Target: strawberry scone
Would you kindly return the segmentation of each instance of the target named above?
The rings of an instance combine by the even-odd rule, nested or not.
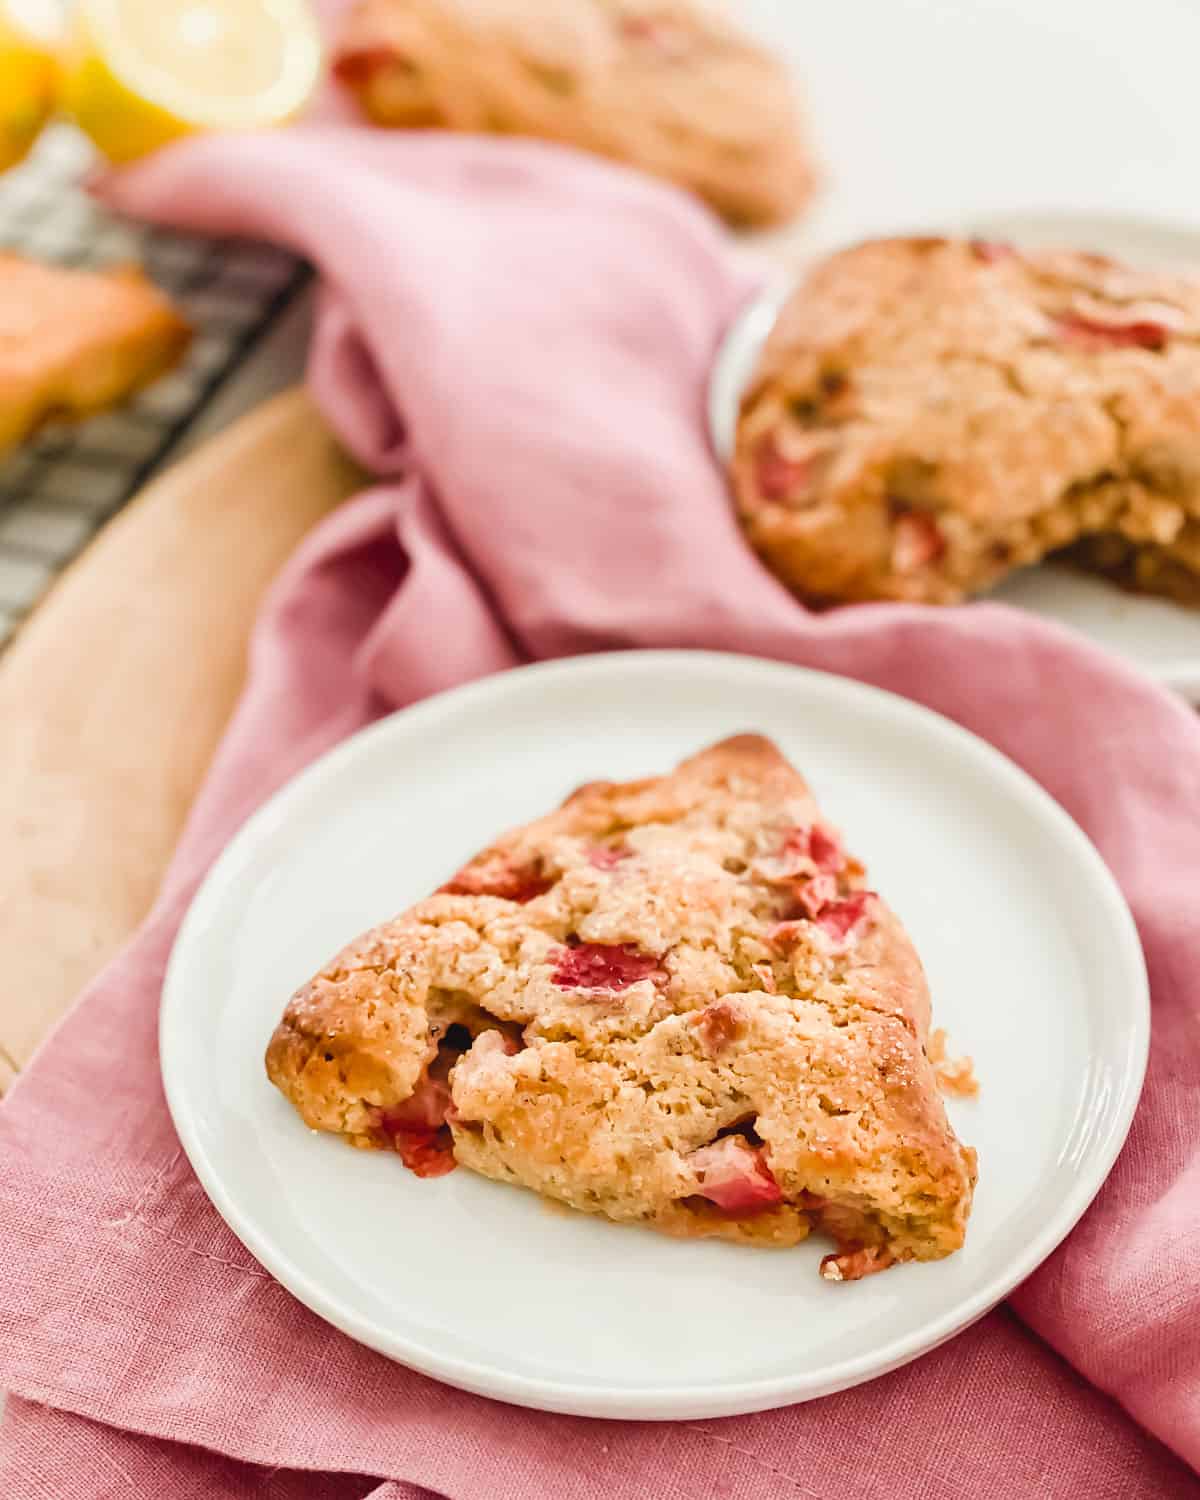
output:
[[[920,962],[902,927],[820,812],[804,781],[767,739],[744,734],[707,749],[662,778],[583,786],[557,812],[500,838],[431,897],[350,945],[293,997],[267,1048],[267,1072],[310,1127],[339,1133],[356,1146],[390,1148],[416,1173],[434,1177],[460,1164],[582,1210],[684,1236],[717,1236],[757,1246],[793,1246],[814,1230],[834,1241],[821,1269],[828,1280],[852,1280],[902,1261],[940,1258],[962,1246],[975,1178],[975,1152],[961,1145],[948,1124],[927,1052],[930,999]]]
[[[998,242],[927,238],[877,241],[851,248],[820,262],[793,295],[775,326],[742,407],[732,474],[740,519],[751,542],[776,575],[814,605],[875,598],[950,604],[990,585],[1012,569],[1070,547],[1072,559],[1140,589],[1200,600],[1200,279],[1128,269],[1102,256],[1066,251],[1023,251]]]
[[[666,178],[699,194],[730,220],[754,225],[787,220],[804,207],[813,186],[813,173],[790,76],[781,62],[749,39],[715,0],[489,0],[361,0],[349,14],[335,48],[334,71],[376,124],[537,137],[580,147]]]

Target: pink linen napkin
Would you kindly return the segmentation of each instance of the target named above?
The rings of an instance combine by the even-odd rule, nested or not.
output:
[[[701,425],[705,376],[720,333],[746,290],[720,229],[675,192],[550,146],[329,129],[183,144],[109,184],[110,199],[129,211],[213,232],[258,234],[301,249],[320,265],[328,287],[312,360],[312,383],[337,431],[381,480],[310,537],[278,583],[256,634],[248,688],[146,927],[71,1013],[0,1109],[0,1384],[11,1391],[0,1448],[0,1495],[240,1495],[472,1500],[697,1500],[803,1496],[826,1500],[1200,1496],[1200,1135],[1200,722],[1173,698],[1070,634],[996,605],[941,611],[879,605],[812,617],[767,575],[742,544]],[[971,727],[1029,770],[1085,827],[1117,875],[1139,923],[1153,981],[1154,1039],[1147,1087],[1127,1146],[1099,1199],[1066,1243],[1002,1308],[935,1353],[868,1386],[779,1413],[676,1425],[596,1422],[521,1411],[451,1390],[358,1347],[307,1312],[261,1269],[212,1210],[179,1150],[158,1085],[155,1027],[160,976],[179,918],[208,863],[252,807],[313,756],[376,716],[438,689],[539,656],[663,644],[751,652],[839,672],[906,694]]]

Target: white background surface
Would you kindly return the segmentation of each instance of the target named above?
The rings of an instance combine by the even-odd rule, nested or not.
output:
[[[455,1384],[520,1403],[585,1414],[644,1418],[724,1415],[819,1395],[880,1373],[940,1341],[988,1308],[1057,1244],[1097,1189],[1124,1137],[1140,1085],[1149,1030],[1145,975],[1133,923],[1099,857],[1059,807],[992,749],[935,715],[848,680],[733,656],[643,652],[554,663],[494,677],[395,715],[317,764],[255,817],[216,865],[183,926],[164,989],[160,1044],[166,1090],[180,1139],[216,1206],[260,1261],[307,1304],[360,1340]],[[982,1097],[950,1106],[957,1129],[980,1152],[980,1182],[966,1248],[948,1259],[837,1287],[818,1278],[819,1242],[775,1253],[712,1243],[688,1243],[547,1208],[536,1196],[461,1171],[422,1182],[388,1153],[362,1153],[309,1131],[264,1076],[262,1053],[290,993],[353,935],[425,895],[503,827],[539,815],[581,782],[661,771],[710,742],[746,728],[770,733],[799,766],[907,926],[929,970],[936,1019],[976,1061]]]
[[[1200,8],[1188,0],[840,0],[820,5],[799,0],[743,0],[744,12],[761,34],[788,53],[810,100],[811,127],[827,169],[827,190],[803,233],[811,245],[979,214],[1039,209],[1131,212],[1195,223],[1200,216],[1196,164],[1200,103],[1195,68],[1200,52]]]

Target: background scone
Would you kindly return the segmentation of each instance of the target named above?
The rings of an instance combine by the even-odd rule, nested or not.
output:
[[[357,1146],[393,1147],[413,1170],[433,1176],[459,1163],[582,1209],[684,1236],[719,1236],[759,1245],[792,1246],[816,1228],[837,1243],[822,1268],[829,1279],[853,1279],[901,1260],[940,1258],[962,1245],[975,1177],[975,1153],[959,1144],[947,1121],[926,1047],[930,1000],[920,963],[904,931],[820,813],[803,780],[767,740],[747,734],[714,746],[660,779],[582,787],[554,814],[500,838],[432,897],[353,943],[292,998],[267,1050],[267,1072],[311,1127],[341,1133]]]
[[[134,266],[94,272],[46,265],[11,254],[0,254],[0,452],[24,439],[49,417],[83,418],[112,405],[169,368],[183,355],[191,332],[167,298]]]
[[[814,178],[791,81],[783,65],[732,25],[722,10],[700,0],[526,0],[359,0],[336,45],[334,69],[371,118],[382,125],[524,135],[571,144],[636,166],[695,191],[730,220],[757,225],[788,220],[807,202]]]
[[[1101,256],[1063,251],[1023,252],[998,243],[928,238],[877,241],[846,250],[819,264],[790,299],[768,343],[741,412],[733,470],[737,506],[747,535],[768,566],[803,597],[815,603],[877,599],[952,603],[994,582],[1011,569],[1078,542],[1080,559],[1139,587],[1187,597],[1200,577],[1200,279],[1131,270]]]

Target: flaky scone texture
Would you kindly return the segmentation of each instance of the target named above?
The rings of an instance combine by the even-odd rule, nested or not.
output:
[[[576,146],[636,166],[693,190],[731,220],[757,225],[786,220],[802,209],[813,187],[813,173],[791,81],[783,65],[736,27],[716,0],[537,0],[362,0],[349,15],[335,51],[335,73],[353,91],[369,118],[383,125],[531,136]]]
[[[134,266],[95,271],[47,266],[13,254],[0,254],[0,453],[26,438],[48,417],[84,418],[116,402],[172,366],[187,348],[190,329],[163,294]]]
[[[1104,257],[1069,251],[1028,251],[980,240],[896,239],[861,244],[820,262],[789,300],[770,338],[741,412],[733,470],[738,512],[749,539],[772,570],[810,603],[886,599],[952,604],[1050,552],[1075,546],[1072,557],[1140,589],[1189,598],[1200,575],[1200,279],[1128,269]]]
[[[432,1176],[457,1163],[583,1210],[685,1236],[719,1236],[756,1245],[792,1246],[816,1227],[836,1240],[823,1274],[850,1280],[898,1260],[938,1258],[961,1246],[975,1179],[975,1155],[952,1134],[925,1049],[931,1006],[921,965],[901,926],[821,815],[804,781],[767,739],[745,734],[710,748],[662,778],[582,787],[556,813],[506,835],[464,867],[440,892],[350,945],[293,997],[267,1048],[267,1072],[312,1128],[341,1133],[357,1146],[393,1146],[414,1170]]]

